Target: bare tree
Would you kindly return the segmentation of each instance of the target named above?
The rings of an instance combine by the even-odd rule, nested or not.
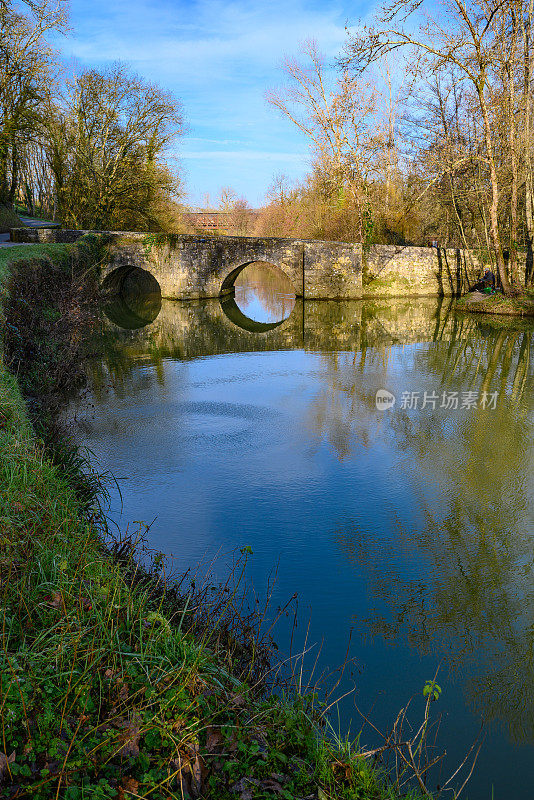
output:
[[[517,108],[516,81],[520,36],[530,24],[531,15],[523,0],[446,0],[437,16],[432,16],[425,8],[425,0],[397,0],[389,6],[382,8],[375,25],[365,28],[356,36],[351,36],[343,61],[344,67],[360,74],[378,59],[401,48],[410,50],[413,70],[420,75],[439,74],[445,69],[456,68],[459,80],[467,84],[476,103],[482,129],[482,147],[480,158],[487,169],[491,194],[488,211],[490,237],[503,290],[512,291],[503,251],[502,221],[499,214],[499,205],[504,195],[503,174],[500,170],[500,154],[496,150],[497,137],[494,109],[502,106],[504,86],[508,113],[508,154],[512,160],[512,181],[510,205],[511,237],[514,248],[517,230],[518,164],[518,134],[515,120]],[[418,10],[426,10],[425,22],[415,31],[406,21]],[[514,265],[512,278],[516,277]]]
[[[391,135],[377,122],[377,91],[372,83],[358,79],[347,70],[342,70],[332,82],[329,78],[326,61],[314,41],[306,41],[301,48],[302,62],[294,58],[287,58],[282,67],[288,82],[283,88],[271,91],[267,96],[268,101],[292,122],[308,139],[314,152],[316,169],[321,173],[323,181],[330,184],[330,190],[333,195],[345,192],[349,194],[360,220],[360,237],[363,236],[364,213],[368,186],[379,175],[382,168],[381,155],[391,147]]]
[[[28,143],[34,140],[42,127],[42,111],[55,85],[59,69],[57,53],[46,41],[47,35],[54,30],[66,31],[67,22],[65,2],[57,1],[32,4],[32,15],[26,16],[15,12],[9,3],[3,3],[0,8],[0,203],[12,204],[17,192],[23,160],[22,156]]]

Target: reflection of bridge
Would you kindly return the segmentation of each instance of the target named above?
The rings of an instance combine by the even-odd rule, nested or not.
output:
[[[311,298],[361,298],[362,291],[361,245],[347,243],[290,239],[224,236],[200,236],[179,234],[104,233],[108,254],[102,273],[104,279],[116,270],[132,265],[148,271],[158,280],[163,297],[173,299],[192,299],[218,296],[232,292],[234,281],[246,265],[257,261],[267,262],[281,269],[291,281],[296,295]],[[31,232],[15,231],[17,240],[73,242],[89,231],[63,231]],[[115,277],[120,279],[120,272]]]
[[[157,304],[146,320],[147,324],[143,331],[124,330],[125,341],[150,342],[151,352],[166,356],[188,359],[206,355],[242,352],[305,349],[315,351],[357,351],[369,347],[377,347],[434,341],[449,337],[456,319],[450,300],[420,299],[416,305],[411,299],[373,301],[372,307],[362,301],[331,303],[298,300],[292,314],[283,322],[271,326],[255,323],[242,315],[236,316],[232,308],[232,298],[223,298],[219,301],[163,302],[160,308]],[[125,328],[138,327],[130,322],[128,316],[118,308],[113,308],[110,316],[113,323]],[[121,334],[115,330],[114,339],[121,338]]]

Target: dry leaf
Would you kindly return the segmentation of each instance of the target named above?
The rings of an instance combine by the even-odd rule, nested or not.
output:
[[[122,683],[121,687],[118,694],[118,697],[120,701],[125,701],[128,699],[129,695],[129,688],[127,683]]]
[[[170,767],[176,774],[176,779],[183,797],[183,793],[192,794],[191,785],[192,780],[191,775],[191,769],[189,760],[183,759],[178,754],[178,758],[171,760]]]
[[[282,793],[283,789],[281,785],[278,781],[270,779],[266,779],[261,782],[261,788],[265,790],[272,791],[278,793]]]
[[[207,739],[206,748],[207,752],[211,753],[215,751],[218,747],[222,745],[223,741],[222,735],[219,729],[213,728],[207,728]]]
[[[45,599],[51,607],[64,613],[66,612],[63,598],[61,592],[54,592],[51,596],[47,596]]]
[[[244,698],[242,694],[236,694],[231,697],[231,702],[234,707],[239,708],[243,708],[246,704],[245,698]]]
[[[6,775],[10,775],[9,765],[15,762],[15,752],[14,750],[8,758],[4,753],[0,752],[0,784]]]
[[[197,798],[200,797],[202,785],[203,773],[203,764],[201,758],[197,755],[195,759],[190,768],[192,773],[191,786],[193,797]]]
[[[120,751],[120,754],[127,757],[131,756],[136,757],[138,756],[140,752],[139,748],[140,732],[139,722],[137,718],[133,718],[132,720],[117,720],[115,723],[116,727],[120,727],[124,729],[119,736],[119,740],[123,745]]]
[[[139,784],[140,782],[129,776],[122,779],[122,785],[119,789],[119,796],[120,800],[125,799],[127,795],[125,793],[137,795]]]

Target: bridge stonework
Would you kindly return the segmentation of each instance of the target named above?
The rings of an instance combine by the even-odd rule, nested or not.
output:
[[[291,239],[224,236],[203,236],[180,234],[153,234],[122,232],[98,232],[105,237],[108,258],[101,275],[103,281],[116,270],[127,265],[133,265],[148,271],[158,280],[163,298],[190,299],[215,297],[232,292],[235,278],[247,264],[256,261],[268,262],[281,269],[292,282],[296,295],[308,298],[360,298],[362,294],[362,275],[361,244]],[[74,242],[89,231],[15,229],[12,233],[14,241],[35,242]]]
[[[363,249],[361,244],[296,239],[117,232],[99,232],[107,243],[108,259],[102,270],[102,281],[115,270],[122,269],[113,277],[118,286],[127,266],[136,266],[148,271],[158,280],[163,297],[171,299],[190,299],[216,297],[231,292],[234,280],[242,269],[253,261],[265,261],[279,267],[292,281],[296,295],[311,299],[356,299],[362,297],[427,296],[452,296],[464,293],[475,283],[484,268],[490,266],[479,254],[468,250],[408,246],[376,245]],[[24,228],[10,231],[13,242],[72,242],[94,231]],[[522,258],[520,270],[524,276],[525,262]]]

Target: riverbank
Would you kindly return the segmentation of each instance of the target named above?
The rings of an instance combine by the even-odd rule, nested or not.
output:
[[[534,290],[527,289],[524,294],[517,297],[511,296],[505,296],[499,293],[490,295],[486,295],[480,292],[474,292],[466,295],[458,300],[455,310],[473,313],[477,313],[492,314],[504,316],[534,316]]]
[[[228,584],[213,592],[170,588],[163,561],[157,554],[140,569],[134,537],[106,547],[106,521],[98,506],[102,488],[97,481],[81,480],[79,456],[73,451],[46,441],[60,392],[76,391],[81,385],[79,366],[85,326],[91,324],[91,288],[87,278],[99,261],[95,242],[81,245],[49,245],[9,249],[0,260],[4,316],[4,355],[18,379],[0,365],[0,446],[1,482],[0,587],[2,598],[0,797],[65,798],[242,798],[353,798],[391,800],[400,794],[349,744],[338,743],[325,735],[315,697],[291,692],[285,700],[263,690],[272,681],[270,641],[261,638],[255,617],[243,616],[240,577],[250,553],[245,548]],[[21,390],[31,403],[32,426]]]

